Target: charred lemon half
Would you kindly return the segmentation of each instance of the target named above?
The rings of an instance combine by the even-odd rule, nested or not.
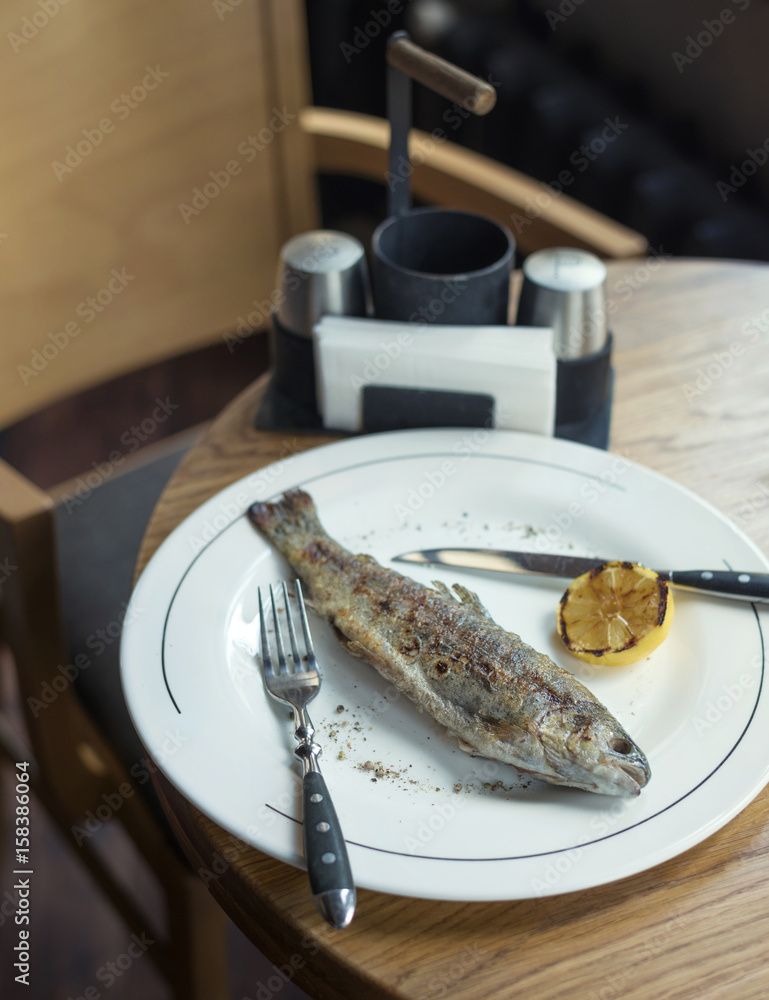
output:
[[[557,630],[566,647],[582,661],[613,666],[621,666],[635,662],[651,654],[667,637],[673,616],[674,605],[668,584],[653,571],[634,563],[613,561],[601,565],[575,579],[562,595],[557,614]]]

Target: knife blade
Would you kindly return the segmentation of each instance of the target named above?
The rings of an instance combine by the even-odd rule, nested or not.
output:
[[[393,558],[395,562],[436,565],[509,574],[530,574],[547,575],[572,579],[610,560],[597,557],[581,557],[539,552],[522,552],[494,549],[456,548],[440,548],[407,552]],[[727,598],[769,604],[769,574],[763,573],[720,570],[656,570],[659,576],[677,588]]]

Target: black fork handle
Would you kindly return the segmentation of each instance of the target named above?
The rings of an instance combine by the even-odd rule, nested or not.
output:
[[[311,889],[317,906],[324,919],[335,927],[342,928],[349,924],[354,914],[356,902],[356,892],[346,847],[339,822],[323,776],[319,770],[310,770],[303,776],[303,829],[304,849]]]

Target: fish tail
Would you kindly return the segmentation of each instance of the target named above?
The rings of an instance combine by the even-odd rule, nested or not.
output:
[[[309,494],[299,488],[285,493],[282,498],[275,502],[256,502],[248,510],[249,519],[279,550],[286,554],[292,549],[302,546],[308,538],[326,537],[326,533],[321,524],[313,501]]]

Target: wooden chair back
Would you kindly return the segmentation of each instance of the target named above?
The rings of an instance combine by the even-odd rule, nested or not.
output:
[[[410,134],[411,186],[416,197],[429,203],[457,207],[483,214],[508,227],[514,235],[518,251],[527,254],[546,247],[564,245],[586,249],[604,258],[618,259],[643,255],[649,246],[645,237],[558,191],[515,170],[468,149],[414,128]],[[300,115],[301,128],[311,141],[310,152],[316,171],[354,175],[382,182],[387,177],[390,130],[387,121],[371,116],[309,106]]]
[[[273,288],[276,255],[288,235],[317,225],[311,165],[297,117],[310,95],[303,3],[298,0],[181,0],[49,5],[51,9],[9,0],[3,12],[12,51],[2,62],[3,161],[0,170],[0,356],[0,427],[80,390],[130,370],[216,341]]]

